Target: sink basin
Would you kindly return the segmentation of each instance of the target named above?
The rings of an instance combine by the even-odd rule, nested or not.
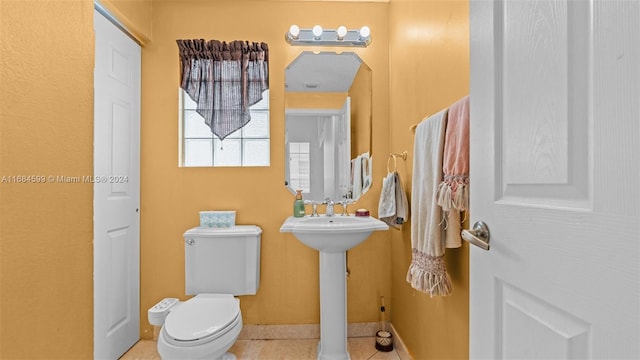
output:
[[[291,217],[287,218],[281,227],[279,231],[293,233],[296,238],[306,245],[318,251],[331,253],[342,252],[349,250],[364,241],[373,231],[382,230],[388,230],[387,224],[373,217],[341,216],[328,216],[323,215],[315,217],[307,216],[301,218]]]

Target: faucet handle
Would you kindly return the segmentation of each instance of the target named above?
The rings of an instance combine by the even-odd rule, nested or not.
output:
[[[342,216],[349,216],[348,209],[348,205],[353,203],[354,201],[350,199],[345,199],[337,202],[337,203],[341,205],[342,205],[343,212],[342,210]]]
[[[312,205],[312,212],[311,217],[315,217],[319,216],[317,210],[317,202],[313,200],[306,200],[304,201],[305,205]]]

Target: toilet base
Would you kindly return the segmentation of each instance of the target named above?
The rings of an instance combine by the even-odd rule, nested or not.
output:
[[[229,352],[227,352],[221,356],[218,360],[235,360],[237,359],[235,355]]]

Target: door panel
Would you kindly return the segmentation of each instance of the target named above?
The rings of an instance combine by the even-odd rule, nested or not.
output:
[[[470,249],[470,358],[527,359],[640,358],[640,190],[640,87],[640,3],[622,0],[564,1],[529,0],[523,1],[473,0],[471,6],[471,224],[481,219],[489,225],[491,236],[491,250]]]
[[[498,337],[501,341],[502,348],[498,350],[497,358],[512,359],[522,358],[547,359],[588,359],[591,333],[589,324],[567,312],[535,296],[509,284],[500,281],[496,284],[498,308],[496,316],[501,317],[502,321],[497,327]]]
[[[109,181],[111,194],[130,195],[132,191],[136,191],[136,189],[131,189],[127,178],[131,175],[131,148],[132,150],[131,136],[132,118],[133,110],[129,104],[125,102],[120,103],[119,99],[114,99],[112,106],[113,116],[110,124],[112,135],[110,147],[111,151],[111,161],[110,174],[114,174],[114,178]]]
[[[589,30],[590,8],[587,1],[545,1],[531,0],[496,3],[496,34],[502,34],[496,45],[496,58],[503,62],[496,67],[496,94],[496,128],[502,145],[496,154],[502,166],[498,170],[497,182],[499,199],[509,201],[548,205],[550,201],[559,206],[589,206],[588,161],[587,141],[590,131],[588,71],[591,57],[589,53]]]

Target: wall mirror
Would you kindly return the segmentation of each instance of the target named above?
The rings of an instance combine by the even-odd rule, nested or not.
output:
[[[337,201],[347,198],[355,201],[370,188],[372,182],[371,173],[372,80],[371,70],[354,52],[320,52],[304,51],[285,68],[285,111],[286,121],[285,152],[285,184],[294,195],[296,189],[303,190],[304,199],[321,202],[328,198]]]

